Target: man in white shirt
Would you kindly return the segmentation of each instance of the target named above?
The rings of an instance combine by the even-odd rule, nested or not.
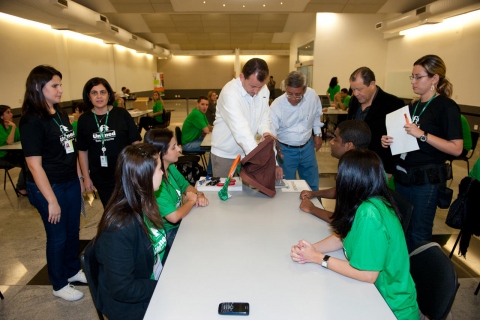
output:
[[[251,58],[243,67],[239,78],[233,79],[224,86],[217,102],[216,116],[212,136],[211,153],[214,176],[226,177],[234,160],[239,154],[244,157],[257,147],[256,134],[266,137],[271,135],[269,112],[269,91],[266,84],[269,74],[269,70],[266,62],[258,58]],[[276,173],[276,179],[280,179],[283,175],[281,168],[277,166]]]
[[[322,110],[319,97],[313,89],[307,87],[307,80],[305,75],[298,71],[294,71],[289,74],[285,80],[286,92],[272,103],[270,113],[272,124],[272,133],[277,136],[283,156],[283,163],[279,163],[283,170],[285,175],[285,179],[296,179],[297,170],[300,179],[306,180],[312,190],[318,190],[319,178],[318,167],[315,154],[322,145],[321,128],[323,125],[320,121]]]

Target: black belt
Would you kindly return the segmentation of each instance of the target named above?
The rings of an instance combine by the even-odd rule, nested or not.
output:
[[[305,144],[299,146],[295,146],[289,145],[281,142],[279,143],[290,148],[302,148],[308,144],[310,140],[310,138]]]

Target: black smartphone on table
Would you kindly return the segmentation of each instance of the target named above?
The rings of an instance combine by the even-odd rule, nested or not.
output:
[[[249,303],[241,302],[224,302],[219,304],[218,311],[219,315],[249,315]]]

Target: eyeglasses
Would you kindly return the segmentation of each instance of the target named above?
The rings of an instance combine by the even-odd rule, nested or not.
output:
[[[98,92],[96,91],[92,91],[91,90],[90,95],[95,96],[99,95],[103,96],[108,95],[108,92],[104,90],[102,90]]]
[[[303,94],[299,93],[294,94],[290,93],[286,93],[287,98],[289,98],[289,99],[294,97],[297,100],[301,100],[303,98]]]
[[[424,77],[428,77],[428,75],[421,76],[417,76],[411,75],[413,76],[409,76],[410,80],[411,80],[415,79],[416,81]]]

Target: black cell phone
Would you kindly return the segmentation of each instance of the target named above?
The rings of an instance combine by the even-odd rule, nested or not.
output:
[[[224,302],[219,304],[218,311],[219,315],[245,315],[243,316],[249,315],[249,303],[241,302]]]

